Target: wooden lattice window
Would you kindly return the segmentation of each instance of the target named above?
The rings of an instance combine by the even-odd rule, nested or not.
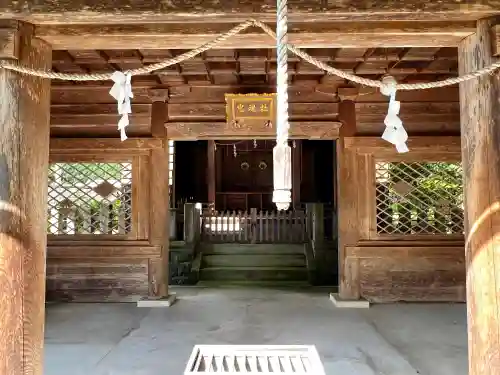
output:
[[[463,217],[463,193],[462,168],[459,162],[380,162],[375,163],[376,177],[376,230],[378,235],[462,235],[464,230]]]
[[[55,163],[50,165],[49,174],[48,199],[48,233],[54,235],[129,235],[132,230],[132,162],[96,163],[71,163]]]

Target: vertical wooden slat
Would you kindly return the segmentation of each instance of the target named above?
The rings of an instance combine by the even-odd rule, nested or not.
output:
[[[100,203],[99,217],[100,229],[102,234],[110,234],[109,227],[109,208],[108,203],[105,201]]]
[[[236,214],[237,215],[237,219],[239,224],[239,228],[236,239],[239,242],[241,242],[243,238],[244,225],[242,221],[242,214],[240,210],[238,210]]]
[[[294,238],[293,223],[294,225],[293,218],[293,211],[288,211],[287,216],[287,220],[286,218],[287,223],[285,231],[286,236],[285,237],[287,242],[294,242]]]
[[[261,242],[261,243],[265,242],[264,234],[264,230],[265,220],[264,215],[262,210],[260,210],[259,215],[259,242]]]
[[[236,242],[236,211],[233,210],[231,216],[232,226],[231,231],[232,229],[232,242]]]
[[[245,210],[243,214],[244,214],[245,220],[245,226],[244,241],[247,242],[249,241],[250,235],[249,237],[249,232],[251,225],[251,223],[249,219],[248,211]]]
[[[149,169],[150,167],[149,156],[137,156],[132,159],[132,208],[132,218],[131,222],[132,230],[132,236],[140,240],[146,240],[149,236],[149,229],[150,185],[149,187],[150,176]]]
[[[251,208],[251,243],[256,243],[257,239],[257,209],[255,208]]]
[[[267,228],[268,232],[270,235],[268,239],[269,242],[274,242],[276,239],[276,234],[277,224],[276,219],[274,213],[274,211],[268,211],[267,214]]]

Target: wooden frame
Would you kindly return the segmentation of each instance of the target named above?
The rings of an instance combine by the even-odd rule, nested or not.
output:
[[[393,146],[378,137],[343,137],[339,143],[338,157],[339,191],[339,259],[340,293],[343,298],[358,299],[363,296],[377,302],[384,302],[401,300],[422,301],[464,301],[465,284],[463,270],[464,265],[463,252],[464,236],[379,236],[374,233],[373,226],[375,215],[375,164],[376,160],[391,161],[454,161],[461,160],[460,137],[410,137],[408,144],[411,152],[406,154],[398,154]],[[397,271],[393,276],[399,286],[395,290],[391,285],[379,286],[381,274],[387,279],[391,267],[397,267]],[[440,275],[439,288],[430,290],[433,283],[431,275],[433,271]],[[404,276],[405,272],[409,274],[415,272],[414,276],[420,283],[415,289],[411,285],[411,276]],[[413,261],[420,265],[413,269],[409,264]],[[457,284],[453,286],[447,286],[456,278]],[[436,264],[440,264],[442,268],[431,268]],[[424,259],[418,258],[426,254]],[[376,286],[370,288],[371,283]]]
[[[51,244],[68,243],[79,244],[83,241],[96,244],[108,241],[116,241],[123,242],[125,246],[127,241],[145,241],[149,239],[150,233],[150,194],[149,190],[150,172],[150,158],[151,150],[161,148],[164,141],[159,139],[145,139],[133,138],[123,142],[117,139],[59,139],[51,139],[49,163],[62,162],[83,162],[94,163],[117,162],[132,162],[132,232],[127,235],[93,235],[89,234],[79,235],[54,235],[48,234],[48,240]]]
[[[428,162],[437,162],[441,161],[458,162],[462,161],[460,155],[447,155],[443,157],[431,154],[430,156],[425,156],[421,155],[417,157],[400,157],[386,158],[370,157],[366,172],[366,177],[367,181],[366,185],[369,189],[365,189],[366,203],[366,213],[368,224],[368,231],[361,234],[361,239],[366,240],[406,241],[425,241],[429,242],[442,241],[464,240],[464,235],[455,234],[449,235],[440,234],[404,235],[378,234],[376,220],[376,194],[375,179],[376,175],[375,166],[376,162],[419,162],[423,163]]]
[[[375,165],[376,161],[393,162],[428,162],[447,161],[454,162],[461,161],[461,150],[459,137],[411,137],[409,143],[410,153],[402,154],[397,153],[394,146],[379,138],[373,137],[346,137],[344,141],[345,149],[352,151],[356,154],[358,182],[365,189],[359,189],[357,194],[358,236],[359,240],[410,241],[429,241],[427,242],[454,240],[463,240],[463,235],[381,235],[376,232],[376,206]]]
[[[218,139],[222,140],[235,139],[255,139],[259,140],[264,139],[274,139],[276,135],[275,125],[268,127],[263,124],[261,127],[253,128],[249,126],[241,127],[230,125],[225,122],[167,122],[165,125],[169,138],[176,141],[183,140],[209,140]],[[339,121],[331,120],[333,121],[290,121],[290,139],[326,139],[333,140],[338,138],[339,134],[339,130],[342,125]]]

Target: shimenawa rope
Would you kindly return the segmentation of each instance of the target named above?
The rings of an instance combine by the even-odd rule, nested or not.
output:
[[[278,107],[277,145],[283,144],[287,146],[289,126],[288,119],[287,82],[287,49],[308,62],[329,73],[353,82],[366,86],[379,88],[382,93],[389,97],[389,110],[384,122],[386,128],[382,138],[395,145],[399,152],[408,152],[406,144],[408,136],[399,117],[400,102],[396,100],[396,90],[410,90],[427,89],[447,86],[467,81],[491,73],[500,68],[500,60],[482,69],[460,76],[438,81],[425,83],[399,84],[391,77],[386,77],[380,81],[361,77],[332,67],[315,58],[288,42],[287,37],[287,15],[286,0],[277,0],[277,27],[278,35],[265,24],[253,19],[247,20],[199,47],[175,57],[158,63],[123,72],[95,74],[71,74],[33,69],[5,61],[0,61],[0,68],[6,69],[29,75],[45,78],[78,81],[95,81],[112,79],[115,84],[109,93],[117,100],[118,112],[121,116],[118,127],[121,132],[121,139],[126,140],[125,128],[130,124],[128,115],[132,112],[130,100],[133,96],[131,84],[131,76],[150,73],[192,58],[201,53],[217,46],[233,36],[240,33],[251,26],[257,26],[277,41],[278,69],[277,75]],[[276,194],[285,194],[282,197],[276,197],[276,202],[282,202],[284,207],[289,200],[285,195],[289,192],[286,173],[280,181],[281,187],[274,190]],[[277,160],[287,160],[286,155],[284,151]],[[287,162],[283,162],[282,170],[286,170]]]
[[[164,61],[128,71],[132,76],[150,73],[192,58],[199,54],[217,46],[233,36],[238,34],[252,26],[256,26],[260,28],[273,39],[277,38],[275,32],[265,24],[258,20],[250,19],[231,29],[199,47],[175,57]],[[87,74],[72,74],[32,69],[13,63],[5,61],[0,61],[0,67],[6,69],[18,72],[23,74],[53,79],[79,81],[89,81],[110,80],[113,73]],[[308,54],[289,42],[286,47],[292,52],[306,61],[329,73],[359,84],[366,86],[379,88],[383,86],[382,81],[364,78],[335,68],[330,66]],[[438,81],[425,83],[399,84],[395,85],[397,90],[412,90],[436,88],[457,84],[466,81],[494,72],[500,68],[500,61],[498,61],[482,69],[460,76]]]

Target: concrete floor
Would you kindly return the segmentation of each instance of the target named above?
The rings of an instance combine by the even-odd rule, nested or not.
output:
[[[328,375],[467,375],[466,305],[432,304],[410,304],[378,305],[366,310],[338,309],[329,301],[327,290],[304,291],[224,288],[220,289],[180,288],[176,290],[179,300],[172,308],[138,308],[133,304],[61,304],[48,306],[45,348],[45,375],[181,375],[194,344],[314,344],[318,349]]]

